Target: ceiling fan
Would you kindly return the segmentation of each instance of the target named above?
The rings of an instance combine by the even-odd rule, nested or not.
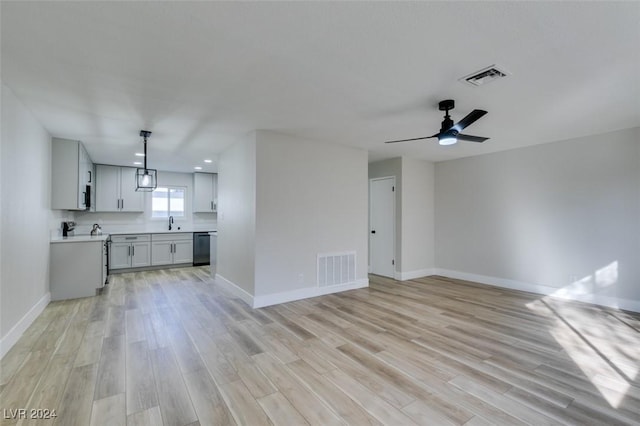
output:
[[[455,105],[454,100],[444,100],[439,103],[439,111],[445,111],[445,116],[441,126],[440,132],[431,136],[407,139],[388,141],[384,143],[394,143],[428,139],[437,137],[440,145],[451,145],[457,143],[457,141],[482,142],[490,138],[468,135],[459,133],[464,129],[485,115],[487,111],[475,109],[455,125],[449,114],[449,110],[454,109]]]

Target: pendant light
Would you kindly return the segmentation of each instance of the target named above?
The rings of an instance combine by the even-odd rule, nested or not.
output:
[[[147,138],[151,136],[152,131],[142,130],[140,132],[140,136],[144,138],[144,169],[138,168],[136,172],[136,191],[150,192],[155,190],[157,186],[157,169],[147,169]]]

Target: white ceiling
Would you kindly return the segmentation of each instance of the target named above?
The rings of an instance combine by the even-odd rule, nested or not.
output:
[[[130,165],[143,146],[137,132],[142,128],[154,131],[149,143],[149,166],[164,170],[191,171],[196,164],[215,171],[216,164],[202,164],[203,158],[212,158],[241,135],[254,129],[269,129],[331,143],[343,144],[367,149],[371,160],[403,155],[438,161],[640,126],[640,2],[313,2],[234,2],[1,2],[1,78],[54,136],[83,140],[94,162]],[[464,132],[492,138],[483,144],[464,143],[442,148],[433,140],[384,145],[384,140],[426,136],[438,131],[442,117],[436,102],[450,98],[457,100],[452,117],[457,121],[476,107],[490,113]],[[492,64],[499,64],[513,75],[477,89],[457,81],[460,77]]]

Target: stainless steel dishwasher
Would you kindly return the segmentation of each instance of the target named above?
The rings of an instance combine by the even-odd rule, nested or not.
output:
[[[208,232],[193,232],[193,266],[210,265],[210,237]]]

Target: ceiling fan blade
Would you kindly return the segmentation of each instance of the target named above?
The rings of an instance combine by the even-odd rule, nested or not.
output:
[[[481,110],[474,110],[461,120],[451,128],[459,132],[473,123],[486,114],[487,114],[487,111]]]
[[[477,142],[481,143],[489,139],[489,138],[475,136],[462,134],[458,134],[457,137],[458,140],[463,141],[473,142]]]
[[[405,142],[409,141],[422,140],[436,137],[439,135],[437,134],[432,136],[427,137],[423,137],[407,139],[401,140],[387,141],[384,143],[392,143]]]

